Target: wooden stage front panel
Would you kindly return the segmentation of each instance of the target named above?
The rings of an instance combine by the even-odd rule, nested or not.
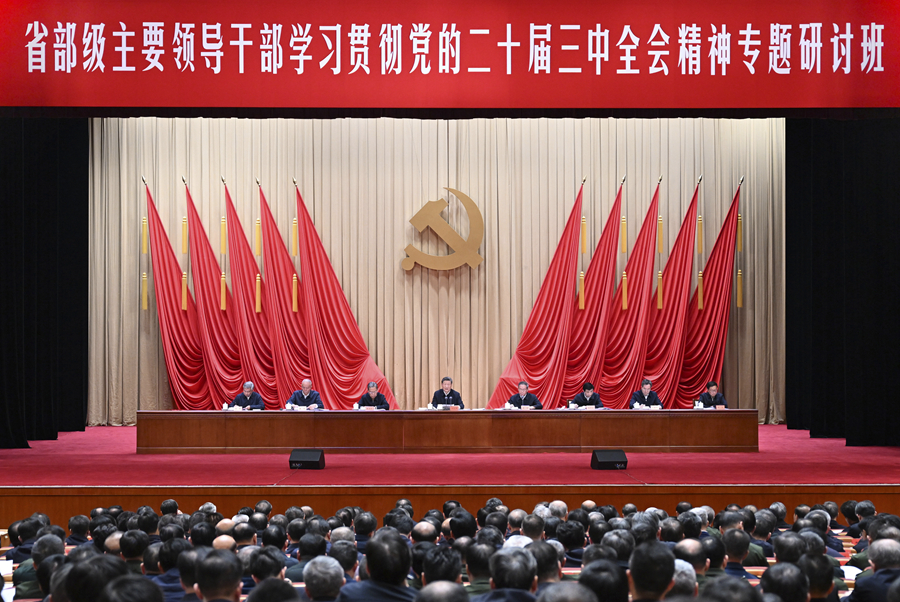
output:
[[[501,411],[473,410],[469,411],[263,411],[241,412],[211,411],[138,411],[137,416],[137,453],[284,453],[296,448],[318,448],[334,453],[500,453],[523,452],[586,452],[600,448],[622,449],[629,452],[758,452],[758,414],[756,410],[711,410]]]

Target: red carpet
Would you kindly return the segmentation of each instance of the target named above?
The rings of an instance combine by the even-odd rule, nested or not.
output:
[[[84,432],[60,433],[59,440],[31,442],[32,450],[0,450],[0,486],[115,485],[119,486],[340,485],[457,485],[608,484],[612,485],[667,484],[894,484],[900,482],[900,448],[849,448],[840,439],[810,439],[807,431],[790,431],[782,425],[759,426],[759,453],[710,454],[629,454],[627,471],[592,471],[587,454],[519,454],[327,455],[325,471],[290,471],[286,455],[136,455],[135,450],[135,427],[90,427]]]

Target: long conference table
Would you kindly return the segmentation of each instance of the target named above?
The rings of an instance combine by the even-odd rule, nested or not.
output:
[[[315,448],[334,453],[507,453],[532,452],[589,452],[595,449],[622,449],[627,452],[758,452],[758,414],[755,410],[565,410],[541,411],[466,410],[450,411],[137,411],[137,454],[191,453],[204,454],[282,453],[297,448]]]

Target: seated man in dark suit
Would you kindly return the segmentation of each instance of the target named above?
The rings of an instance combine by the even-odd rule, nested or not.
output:
[[[260,395],[254,391],[254,384],[249,381],[244,384],[242,393],[238,394],[232,402],[226,405],[223,409],[228,408],[239,407],[246,410],[264,410],[264,403]]]
[[[301,383],[301,390],[294,392],[286,404],[292,406],[299,408],[320,409],[324,409],[324,405],[318,392],[312,389],[312,381],[309,379],[304,379]]]
[[[369,407],[375,407],[376,409],[389,410],[390,407],[384,395],[378,391],[378,387],[376,382],[369,382],[367,386],[367,392],[363,394],[358,403],[358,408]]]
[[[529,386],[527,382],[521,381],[518,385],[518,393],[513,395],[508,402],[511,406],[521,409],[523,407],[528,407],[539,410],[543,408],[541,403],[534,394],[528,392]]]
[[[441,382],[441,389],[435,392],[430,405],[434,407],[441,405],[458,405],[460,409],[464,409],[464,404],[459,393],[452,388],[452,378],[448,376],[444,376]]]
[[[233,552],[218,549],[211,552],[199,562],[196,574],[195,593],[203,600],[237,600],[241,594],[243,567],[241,562]]]
[[[594,386],[590,383],[584,383],[582,392],[576,395],[571,403],[580,407],[587,406],[603,407],[603,405],[598,394],[594,390]]]
[[[471,602],[532,602],[536,599],[534,595],[538,585],[537,568],[537,563],[533,555],[526,549],[510,547],[501,549],[491,556],[489,563],[491,574],[491,587],[493,588],[490,592],[473,597]]]
[[[369,579],[347,584],[342,588],[337,598],[338,602],[412,602],[416,595],[416,590],[406,586],[406,579],[411,566],[411,552],[407,541],[394,529],[386,529],[376,532],[368,541],[366,547],[366,569]]]
[[[784,602],[797,602],[809,600],[809,582],[806,576],[796,564],[783,562],[776,564],[766,570],[760,579],[759,588],[764,594],[775,594]]]
[[[656,392],[652,390],[652,382],[648,379],[643,379],[641,385],[641,389],[633,393],[629,406],[633,410],[637,404],[645,406],[663,406]]]
[[[727,402],[721,393],[718,392],[718,386],[716,382],[712,381],[707,384],[707,390],[699,396],[699,400],[703,405],[704,408],[708,408],[718,406],[728,407]]]
[[[885,602],[887,598],[887,592],[891,585],[900,578],[900,543],[891,539],[880,539],[872,542],[868,549],[869,560],[874,570],[874,574],[870,577],[857,580],[855,588],[848,598],[848,602]]]

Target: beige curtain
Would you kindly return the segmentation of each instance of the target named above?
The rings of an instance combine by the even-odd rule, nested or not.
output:
[[[761,422],[779,422],[784,417],[784,120],[683,119],[478,119],[461,121],[389,119],[288,120],[109,118],[92,121],[89,424],[134,424],[137,410],[172,408],[154,301],[149,255],[140,254],[141,219],[147,214],[141,175],[146,176],[173,247],[185,271],[191,273],[189,256],[181,253],[181,222],[186,213],[182,175],[186,178],[214,249],[218,251],[224,206],[223,175],[227,181],[247,236],[252,239],[259,210],[256,177],[260,179],[286,244],[295,212],[292,180],[295,176],[372,356],[388,377],[402,409],[421,407],[448,374],[470,408],[484,407],[518,342],[583,176],[587,176],[584,205],[591,251],[608,216],[619,181],[627,174],[624,196],[629,245],[633,244],[659,175],[666,247],[655,269],[662,269],[699,175],[703,175],[699,208],[704,224],[703,254],[696,258],[695,273],[707,259],[741,176],[744,250],[735,261],[744,274],[744,308],[732,308],[722,390],[732,407],[758,408]],[[464,237],[468,235],[468,219],[460,203],[443,190],[446,186],[469,194],[484,214],[486,233],[480,251],[485,260],[478,268],[436,272],[417,267],[407,273],[400,266],[407,243],[433,254],[446,254],[450,250],[431,230],[419,234],[407,221],[427,201],[445,197],[450,203],[446,219]],[[140,310],[141,272],[149,274],[150,310]],[[581,269],[587,270],[591,252],[583,256]],[[628,256],[620,253],[618,271],[623,269]]]

